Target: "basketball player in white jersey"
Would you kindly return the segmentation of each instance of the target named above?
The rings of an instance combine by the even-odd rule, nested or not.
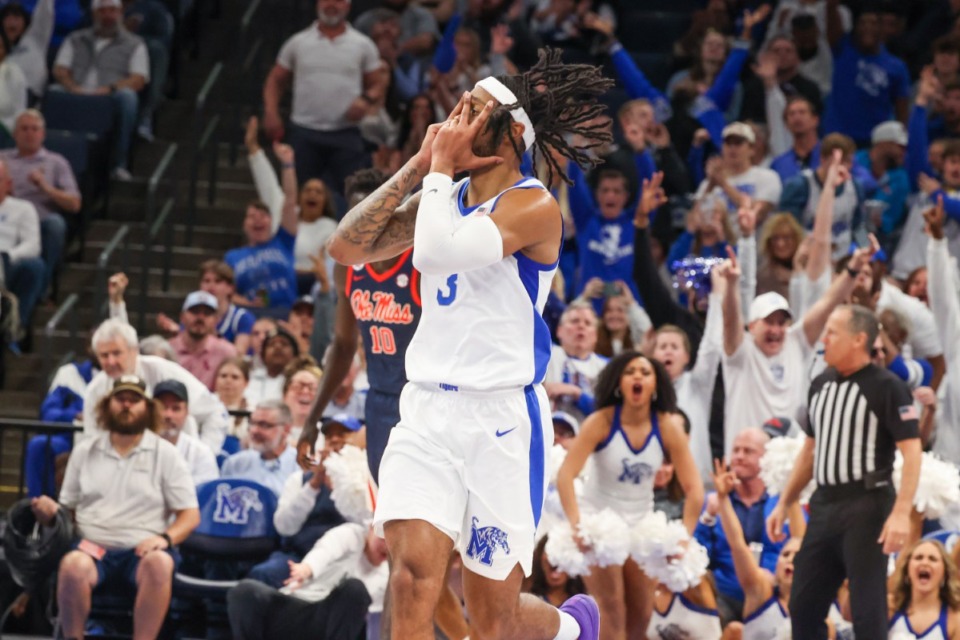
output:
[[[546,445],[553,438],[548,401],[541,385],[550,351],[550,336],[541,314],[558,261],[563,232],[559,206],[542,184],[520,174],[521,157],[527,150],[548,163],[552,173],[562,170],[550,151],[583,165],[593,164],[586,150],[568,145],[565,135],[582,134],[590,146],[610,138],[604,130],[588,123],[604,111],[595,98],[612,85],[594,66],[561,64],[559,51],[543,50],[538,63],[524,75],[485,79],[464,96],[444,125],[431,127],[419,153],[393,178],[345,216],[329,245],[330,255],[346,265],[385,259],[414,246],[413,263],[421,273],[422,318],[405,357],[409,382],[400,397],[400,422],[391,434],[382,464],[375,525],[384,532],[391,558],[392,636],[406,640],[433,639],[432,615],[442,587],[449,552],[457,546],[464,561],[464,591],[473,636],[485,638],[563,639],[598,638],[598,611],[592,598],[577,595],[558,609],[533,596],[520,594],[522,576],[530,574],[537,527],[545,491]],[[406,202],[402,201],[423,180],[423,191]],[[455,183],[452,176],[466,170],[471,177]]]

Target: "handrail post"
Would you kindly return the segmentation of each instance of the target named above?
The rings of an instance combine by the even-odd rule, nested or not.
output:
[[[44,361],[44,373],[48,378],[50,373],[49,369],[52,365],[54,361],[52,354],[52,340],[57,327],[64,317],[69,317],[70,331],[70,338],[75,340],[77,333],[77,313],[74,309],[79,301],[79,295],[75,293],[71,293],[61,304],[47,322],[43,329],[44,337],[43,353]]]

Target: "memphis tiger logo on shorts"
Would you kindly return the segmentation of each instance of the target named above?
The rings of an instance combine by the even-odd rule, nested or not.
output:
[[[499,547],[506,554],[510,553],[506,533],[495,526],[482,527],[478,528],[478,517],[472,517],[470,540],[466,552],[469,557],[487,566],[493,566],[493,555]]]

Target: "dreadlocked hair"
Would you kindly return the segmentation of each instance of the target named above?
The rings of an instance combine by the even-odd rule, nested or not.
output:
[[[559,174],[568,184],[572,184],[563,167],[551,151],[556,150],[563,157],[574,162],[586,171],[599,164],[600,160],[590,150],[613,140],[607,121],[594,121],[605,113],[607,107],[596,100],[614,85],[614,81],[603,76],[599,67],[585,64],[566,64],[561,61],[561,49],[544,48],[539,51],[537,64],[524,73],[512,76],[501,76],[497,78],[517,96],[517,104],[503,106],[504,115],[494,126],[494,133],[506,132],[510,121],[509,111],[522,106],[534,124],[536,139],[532,151],[534,166],[543,158],[547,162],[550,184]],[[573,147],[564,137],[568,134],[581,135],[587,144]],[[509,137],[519,158],[523,152],[514,139]]]

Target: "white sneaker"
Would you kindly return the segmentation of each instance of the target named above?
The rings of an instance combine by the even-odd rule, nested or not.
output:
[[[111,178],[123,182],[128,182],[132,180],[132,175],[126,168],[120,167],[116,167],[111,173]]]
[[[137,131],[137,135],[142,139],[148,142],[155,142],[155,137],[152,131],[151,125],[147,123],[138,126]]]

